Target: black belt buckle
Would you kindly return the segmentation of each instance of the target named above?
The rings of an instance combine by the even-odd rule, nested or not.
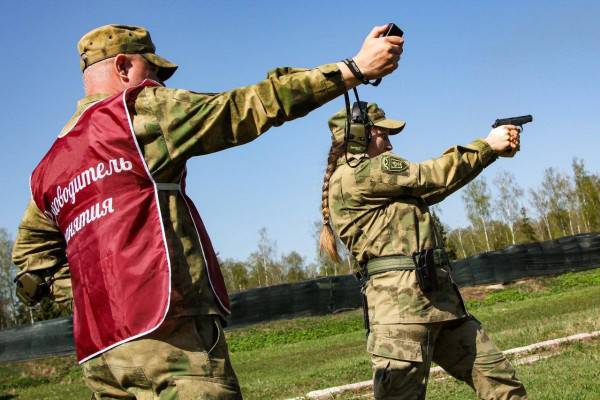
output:
[[[436,266],[434,256],[434,249],[424,249],[419,252],[413,253],[413,258],[415,265],[415,269],[417,281],[423,293],[429,293],[437,289],[437,276],[435,268]]]

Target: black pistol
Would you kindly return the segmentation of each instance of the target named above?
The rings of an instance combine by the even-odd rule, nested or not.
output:
[[[513,125],[521,127],[525,124],[533,121],[532,115],[525,115],[523,116],[513,117],[498,119],[497,118],[492,126],[492,128],[496,128],[503,125]]]

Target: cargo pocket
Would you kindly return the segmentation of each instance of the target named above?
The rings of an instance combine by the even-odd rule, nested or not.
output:
[[[170,385],[160,393],[160,399],[201,399],[238,400],[242,400],[241,390],[237,384],[226,383],[221,381],[203,377],[187,376],[180,376],[172,378]]]
[[[373,355],[384,358],[404,361],[419,362],[423,362],[421,343],[405,339],[395,338],[384,336],[373,331],[368,337],[367,346],[367,351]]]
[[[421,343],[402,338],[395,338],[372,332],[369,336],[367,343],[367,350],[371,355],[373,370],[373,385],[375,397],[377,399],[399,396],[403,398],[413,398],[412,396],[418,396],[424,391],[424,372],[423,355]]]

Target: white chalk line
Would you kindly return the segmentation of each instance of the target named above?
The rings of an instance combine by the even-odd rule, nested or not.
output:
[[[527,353],[533,351],[558,346],[565,343],[575,342],[600,336],[600,330],[587,333],[581,333],[561,338],[548,340],[532,344],[503,351],[504,355],[510,355]],[[289,400],[298,400],[307,399],[324,400],[333,399],[335,395],[340,395],[349,392],[357,392],[372,388],[372,380],[358,382],[309,392],[305,396],[295,398]],[[525,357],[519,360],[515,361],[515,364],[530,364],[543,359],[551,357],[553,355],[533,355],[535,356]],[[445,371],[439,366],[431,369],[429,374],[438,374]]]

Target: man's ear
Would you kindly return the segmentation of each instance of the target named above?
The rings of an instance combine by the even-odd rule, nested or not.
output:
[[[128,73],[132,65],[127,55],[123,54],[119,54],[115,57],[113,65],[114,71],[121,81],[125,83],[129,81]]]

